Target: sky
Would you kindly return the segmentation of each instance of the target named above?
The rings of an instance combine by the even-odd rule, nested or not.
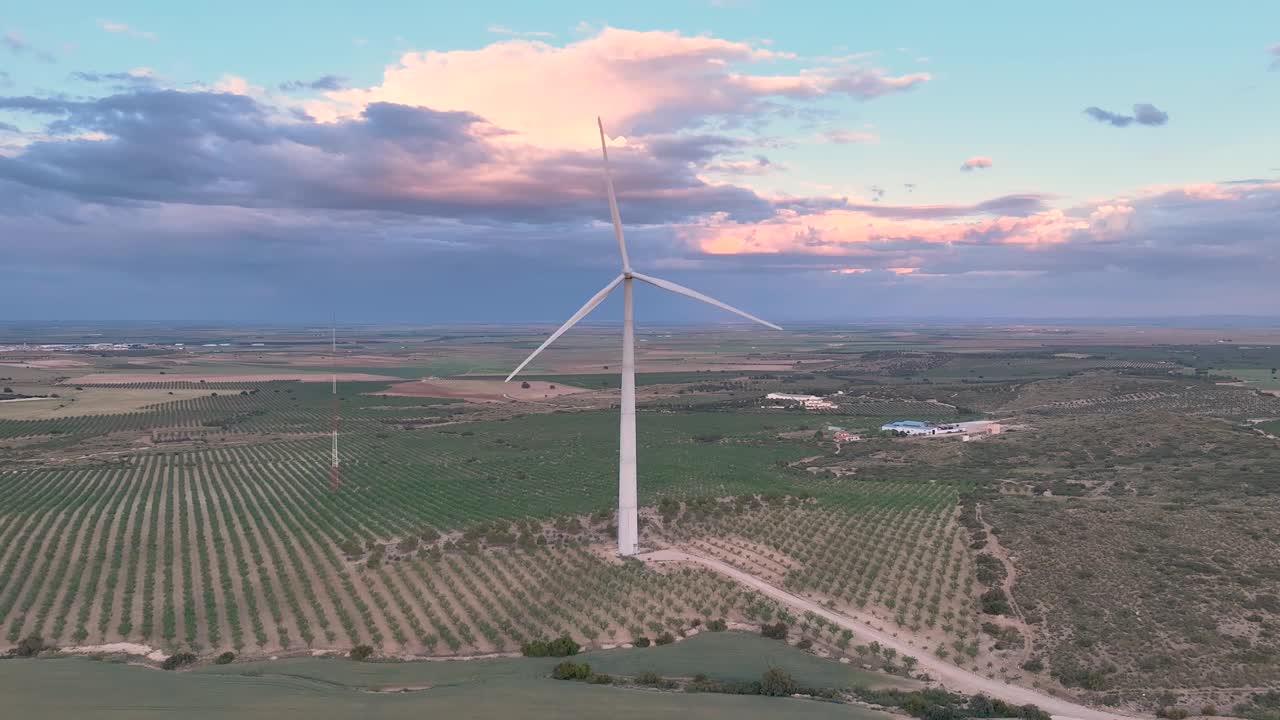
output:
[[[846,322],[882,318],[1280,316],[1280,3],[1184,2],[783,3],[764,0],[655,0],[644,3],[223,2],[216,3],[82,2],[10,4],[0,11],[0,320],[314,321],[336,316],[348,322],[552,322],[567,317],[620,271],[606,200],[596,117],[604,123],[632,265],[776,321]],[[718,321],[733,316],[649,288],[636,291],[639,321]],[[592,318],[617,319],[621,302],[612,298]]]

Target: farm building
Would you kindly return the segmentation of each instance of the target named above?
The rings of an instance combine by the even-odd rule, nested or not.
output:
[[[765,399],[777,401],[787,404],[797,404],[802,406],[806,409],[833,409],[837,406],[832,402],[817,396],[811,395],[790,394],[774,392],[767,395]]]
[[[927,435],[948,434],[962,432],[961,428],[955,425],[946,424],[942,425],[921,421],[909,420],[902,420],[888,423],[881,426],[881,431],[892,432],[907,435]]]

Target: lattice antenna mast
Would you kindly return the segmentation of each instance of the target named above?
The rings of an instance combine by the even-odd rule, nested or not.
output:
[[[332,374],[331,397],[331,423],[332,445],[330,481],[331,490],[338,490],[339,483],[338,425],[339,421],[338,414],[337,375],[336,338],[336,317],[331,328],[331,352]]]

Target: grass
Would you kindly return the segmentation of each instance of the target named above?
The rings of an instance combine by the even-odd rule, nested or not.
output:
[[[853,707],[780,698],[641,692],[522,676],[478,680],[433,687],[422,692],[370,694],[362,689],[317,680],[294,672],[286,660],[276,664],[287,674],[251,675],[200,673],[165,673],[110,663],[71,659],[26,662],[0,675],[7,710],[17,716],[56,719],[89,717],[125,720],[160,714],[201,720],[232,717],[248,720],[303,717],[320,720],[370,716],[393,720],[429,717],[552,719],[573,717],[649,720],[655,717],[701,717],[740,720],[764,720],[782,715],[797,718],[880,718],[884,715]]]
[[[606,718],[698,717],[717,718],[877,718],[883,715],[853,707],[787,699],[645,692],[554,681],[548,677],[558,658],[512,658],[464,662],[358,663],[342,659],[299,658],[276,661],[203,666],[191,672],[168,673],[85,659],[53,659],[6,663],[0,681],[6,709],[17,717],[130,719],[158,711],[193,718],[246,718],[307,717],[320,719],[371,716],[390,719],[456,715],[465,706],[464,717],[523,718],[597,717]],[[857,670],[801,652],[782,643],[740,633],[717,633],[658,648],[607,651],[579,656],[596,670],[617,675],[651,670],[665,676],[690,676],[702,672],[722,680],[754,680],[772,664],[787,669],[800,682],[829,687],[902,687],[911,683]],[[418,688],[422,691],[404,693],[370,692],[390,688]]]

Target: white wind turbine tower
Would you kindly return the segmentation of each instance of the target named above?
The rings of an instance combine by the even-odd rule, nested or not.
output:
[[[622,272],[595,295],[545,341],[506,378],[508,382],[542,351],[594,309],[621,283],[624,291],[623,352],[621,379],[621,406],[619,460],[618,552],[621,556],[631,556],[637,552],[638,537],[634,334],[633,311],[633,280],[639,280],[662,289],[716,306],[768,327],[779,330],[783,328],[678,284],[633,271],[629,261],[612,181],[603,124],[598,118],[607,192],[613,226],[621,258]]]

